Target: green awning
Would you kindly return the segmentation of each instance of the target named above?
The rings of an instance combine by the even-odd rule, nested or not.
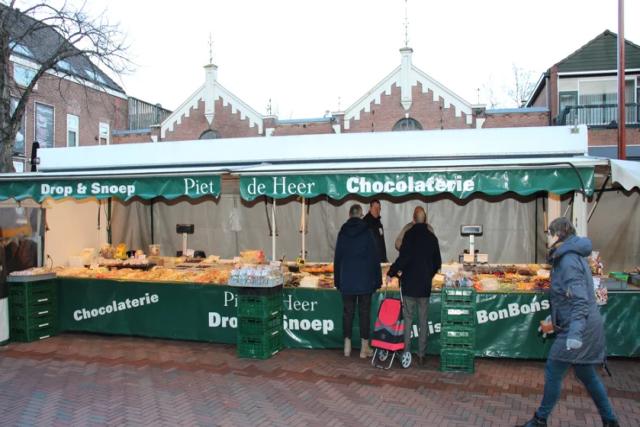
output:
[[[167,199],[173,199],[183,196],[191,198],[198,198],[208,196],[216,196],[220,195],[221,180],[219,175],[189,175],[185,176],[141,176],[110,178],[54,178],[48,179],[44,177],[30,178],[19,178],[12,180],[0,180],[0,200],[13,199],[17,200],[30,199],[40,202],[48,198],[55,199],[71,198],[76,199],[96,198],[103,199],[114,197],[125,201],[135,197],[143,199],[151,199],[157,197],[163,197]]]
[[[510,192],[525,196],[543,191],[563,194],[571,191],[584,190],[588,195],[592,195],[594,184],[594,167],[582,168],[566,168],[498,169],[476,170],[357,174],[259,175],[248,175],[240,177],[240,191],[243,199],[250,201],[262,196],[272,197],[277,199],[298,196],[309,198],[324,195],[334,199],[341,199],[351,194],[370,196],[381,194],[396,196],[402,196],[410,194],[433,195],[448,193],[462,200],[475,193],[483,193],[489,195],[498,195]]]

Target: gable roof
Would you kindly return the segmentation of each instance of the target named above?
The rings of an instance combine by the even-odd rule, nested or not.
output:
[[[605,31],[556,64],[559,73],[578,73],[582,72],[586,73],[601,72],[611,72],[617,70],[617,34],[609,30]],[[640,46],[625,39],[625,70],[634,69],[640,69]],[[544,77],[550,75],[550,68],[540,78],[525,105],[527,107],[531,107],[540,94],[546,83]]]
[[[38,21],[14,8],[12,15],[5,22],[12,38],[19,43],[13,42],[12,55],[40,64],[47,60],[61,44],[68,44],[67,40],[63,37],[53,28],[43,23],[34,28]],[[78,55],[59,62],[54,69],[60,73],[80,78],[95,84],[125,94],[124,90],[84,55]],[[0,3],[1,9],[9,7]],[[72,49],[77,50],[73,45]]]
[[[454,108],[456,117],[461,117],[463,112],[466,116],[467,124],[471,124],[472,109],[470,104],[461,97],[432,77],[415,66],[410,64],[409,77],[409,83],[411,87],[416,86],[419,82],[422,86],[422,92],[425,93],[430,89],[433,94],[433,101],[438,101],[439,98],[443,98],[444,104],[444,108]],[[359,120],[361,112],[370,112],[372,103],[380,105],[382,94],[390,95],[394,83],[397,87],[401,87],[401,79],[402,65],[400,65],[358,100],[345,110],[344,117],[345,128],[350,129],[350,120]]]
[[[607,30],[605,31],[556,64],[559,72],[577,72],[608,71],[617,69],[617,34]],[[625,69],[640,69],[640,46],[639,46],[625,39]]]

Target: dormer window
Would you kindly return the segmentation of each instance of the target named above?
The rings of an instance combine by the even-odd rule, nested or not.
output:
[[[10,51],[13,53],[23,56],[31,58],[35,57],[34,56],[30,49],[20,43],[12,42],[10,44]]]
[[[57,67],[63,71],[70,74],[74,72],[73,66],[68,62],[66,60],[62,60],[57,63]]]

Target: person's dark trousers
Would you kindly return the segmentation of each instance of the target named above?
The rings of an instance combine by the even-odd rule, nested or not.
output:
[[[596,365],[588,364],[574,364],[548,359],[545,366],[545,379],[543,399],[540,406],[536,412],[537,417],[547,420],[560,396],[563,379],[568,369],[573,366],[576,376],[585,386],[587,390],[597,407],[602,420],[606,422],[611,422],[617,420],[607,395],[606,390],[601,380],[596,371]]]
[[[343,303],[343,338],[351,338],[352,334],[352,327],[356,303],[358,306],[360,338],[368,340],[370,333],[370,321],[371,299],[371,294],[364,295],[342,295]]]

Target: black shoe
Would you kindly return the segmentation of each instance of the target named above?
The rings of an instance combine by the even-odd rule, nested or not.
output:
[[[545,427],[547,426],[547,422],[545,419],[539,418],[534,413],[534,417],[526,423],[515,427]]]
[[[620,427],[618,421],[609,421],[603,420],[603,427]]]

